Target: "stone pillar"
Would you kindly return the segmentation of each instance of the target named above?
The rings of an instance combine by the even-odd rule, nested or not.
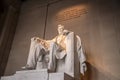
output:
[[[2,29],[0,35],[0,70],[1,68],[0,72],[0,76],[1,76],[5,73],[4,72],[7,62],[8,58],[11,47],[12,41],[14,37],[16,27],[17,23],[18,16],[19,12],[19,8],[16,8],[11,5],[11,7],[10,5],[6,11],[6,15],[4,20],[6,21],[3,21],[3,24]]]

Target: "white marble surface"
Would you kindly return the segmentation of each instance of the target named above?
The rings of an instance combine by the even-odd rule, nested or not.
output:
[[[48,80],[48,73],[47,69],[43,69],[41,70],[33,70],[21,71],[17,71],[15,75],[15,80]]]
[[[65,73],[50,73],[49,76],[49,80],[74,80],[73,77],[70,76]]]
[[[5,77],[1,77],[1,80],[15,80],[14,76],[3,76]]]
[[[48,73],[48,70],[46,69],[42,69],[40,70],[29,70],[21,71],[17,71],[16,74],[9,76],[5,76],[0,79],[2,80],[73,80],[73,78],[65,73],[61,72],[62,73]]]

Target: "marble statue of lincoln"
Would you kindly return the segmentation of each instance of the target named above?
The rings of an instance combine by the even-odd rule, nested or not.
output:
[[[44,40],[38,37],[35,37],[31,38],[31,43],[28,57],[27,64],[23,67],[21,68],[24,69],[36,69],[37,63],[38,62],[42,62],[43,60],[44,55],[48,54],[49,56],[49,58],[45,60],[48,62],[47,69],[51,71],[55,71],[56,69],[57,61],[55,60],[60,59],[66,58],[66,55],[70,54],[69,53],[67,49],[70,49],[68,48],[67,48],[66,44],[70,44],[66,42],[69,40],[65,38],[71,33],[71,31],[65,30],[63,25],[58,25],[58,35],[54,38],[51,40]],[[87,69],[87,67],[85,63],[86,59],[81,46],[81,41],[79,37],[80,36],[76,36],[77,40],[77,49],[78,57],[80,61],[80,71],[83,75],[84,73]],[[67,64],[68,66],[66,67],[70,67],[69,64],[69,63]]]

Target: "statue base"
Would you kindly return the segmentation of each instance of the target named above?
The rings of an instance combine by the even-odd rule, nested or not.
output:
[[[18,71],[13,75],[11,76],[7,76],[1,77],[1,80],[74,80],[73,77],[72,77],[67,74],[62,72],[58,73],[49,73],[47,69],[43,69],[39,70],[32,70]]]

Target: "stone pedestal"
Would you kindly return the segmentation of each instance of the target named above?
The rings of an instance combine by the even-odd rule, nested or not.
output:
[[[1,77],[1,80],[73,80],[73,78],[65,73],[49,73],[47,69],[43,69],[41,70],[29,70],[21,71],[17,71],[16,74],[15,74],[11,76],[7,76]]]
[[[15,75],[13,76],[15,76],[15,80],[48,80],[48,74],[47,69],[43,69],[41,70],[35,70],[21,71],[17,71]]]
[[[50,73],[49,76],[49,80],[73,80],[73,78],[65,73]]]
[[[15,80],[14,76],[3,76],[5,77],[1,77],[1,80]]]

